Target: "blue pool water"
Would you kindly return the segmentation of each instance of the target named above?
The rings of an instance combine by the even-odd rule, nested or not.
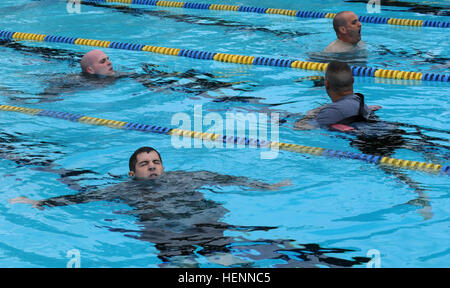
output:
[[[384,167],[355,160],[330,158],[280,151],[275,159],[261,159],[262,150],[245,148],[175,148],[170,136],[122,130],[18,113],[0,112],[0,267],[65,267],[69,261],[68,252],[76,248],[80,254],[82,267],[360,267],[373,266],[371,250],[379,257],[381,267],[447,267],[450,260],[449,176]],[[56,43],[2,41],[0,47],[0,104],[75,113],[101,118],[176,128],[173,118],[179,112],[194,119],[194,107],[201,107],[204,116],[213,112],[225,119],[227,113],[278,114],[284,121],[279,128],[279,141],[336,150],[379,154],[407,160],[449,164],[449,87],[448,83],[403,81],[355,77],[355,90],[366,95],[366,103],[384,106],[376,115],[388,121],[408,124],[401,126],[408,134],[397,148],[393,142],[360,145],[354,136],[322,130],[296,131],[292,129],[293,121],[309,110],[329,101],[322,84],[309,76],[322,76],[321,72],[276,67],[243,65],[123,50],[105,49],[116,70],[130,75],[108,83],[81,84],[77,77],[80,57],[91,47]],[[65,1],[4,0],[0,4],[0,30],[55,35],[235,54],[312,61],[311,57],[335,39],[330,20],[220,11],[104,4],[82,5],[80,14],[67,12]],[[161,152],[166,171],[209,171],[225,175],[242,176],[273,184],[289,179],[293,184],[275,191],[249,190],[243,187],[206,185],[196,190],[203,198],[227,211],[214,219],[207,210],[198,212],[212,218],[227,242],[220,250],[186,240],[194,248],[183,254],[181,242],[168,250],[143,234],[150,226],[141,224],[130,205],[115,201],[103,201],[39,210],[23,204],[11,204],[7,200],[19,196],[41,199],[93,190],[108,189],[127,180],[128,158],[139,146],[153,146]],[[450,45],[448,29],[371,24],[363,23],[363,37],[369,52],[365,65],[377,68],[449,74]],[[340,1],[219,1],[224,4],[330,12],[351,10],[360,15],[367,15],[365,4]],[[406,7],[383,7],[381,17],[448,21],[449,17],[408,11]],[[157,223],[170,232],[172,218]],[[187,199],[180,197],[181,216]],[[181,217],[181,222],[189,227],[189,219]],[[166,258],[170,251],[179,256]]]

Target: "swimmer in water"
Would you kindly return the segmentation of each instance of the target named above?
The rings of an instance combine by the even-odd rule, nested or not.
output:
[[[358,18],[356,14],[350,11],[344,11],[337,14],[336,15],[333,20],[333,27],[336,33],[337,39],[328,45],[324,50],[324,52],[331,52],[335,53],[352,52],[360,50],[365,50],[366,48],[365,42],[361,41],[361,35],[362,25]]]
[[[328,64],[325,76],[325,85],[327,93],[332,101],[332,103],[314,109],[307,112],[305,117],[296,121],[294,125],[294,129],[301,130],[306,130],[318,128],[336,128],[336,124],[344,124],[337,130],[344,131],[350,131],[358,133],[362,132],[359,136],[351,141],[351,146],[355,147],[365,154],[374,155],[381,155],[389,157],[397,148],[406,148],[420,151],[425,143],[424,141],[418,141],[421,145],[413,146],[409,144],[402,136],[405,132],[397,127],[379,119],[374,115],[374,111],[381,109],[379,105],[368,106],[364,104],[364,97],[353,92],[353,76],[350,67],[345,63],[335,61]],[[418,212],[426,219],[432,218],[430,202],[428,197],[418,183],[401,172],[386,166],[381,166],[381,169],[390,174],[394,175],[403,182],[410,186],[418,195],[418,199],[410,202],[423,208]],[[368,133],[374,133],[369,137]],[[341,130],[342,128],[351,130]]]
[[[207,258],[209,262],[225,266],[238,266],[249,267],[252,260],[275,259],[279,267],[315,267],[320,264],[332,267],[348,267],[369,261],[366,259],[345,260],[327,256],[323,253],[342,253],[350,250],[338,249],[323,249],[315,244],[306,244],[301,248],[292,245],[293,240],[285,239],[256,239],[250,240],[226,236],[225,231],[238,231],[242,232],[267,231],[278,227],[260,226],[239,226],[231,225],[221,220],[229,211],[219,203],[206,198],[198,189],[204,186],[240,186],[258,190],[276,190],[290,184],[290,180],[271,184],[243,177],[224,175],[207,171],[190,172],[182,171],[165,172],[162,160],[158,151],[150,147],[141,147],[134,152],[129,160],[129,172],[130,180],[102,190],[90,191],[83,191],[77,194],[60,196],[42,200],[34,200],[24,197],[10,199],[10,203],[26,203],[38,208],[73,205],[97,201],[121,202],[130,206],[132,210],[126,213],[137,217],[137,225],[141,228],[136,231],[107,227],[114,231],[125,232],[127,236],[152,243],[158,251],[158,257],[162,262],[160,267],[196,267],[196,255],[201,255]],[[287,257],[282,252],[288,252],[296,255],[296,257]],[[256,251],[251,253],[245,251]]]
[[[81,62],[81,68],[83,74],[103,76],[111,76],[116,75],[111,62],[108,56],[102,51],[95,49],[97,50],[92,50],[88,52],[82,57]]]
[[[129,213],[137,217],[139,226],[143,228],[138,239],[154,243],[160,251],[159,257],[165,261],[173,257],[189,254],[193,255],[195,250],[199,247],[204,247],[203,254],[222,250],[224,245],[231,243],[232,239],[222,234],[231,226],[219,220],[229,211],[219,204],[211,200],[206,199],[198,189],[204,186],[239,186],[259,190],[275,190],[291,184],[289,180],[274,184],[270,184],[244,177],[224,175],[207,171],[190,172],[182,171],[175,171],[165,172],[162,160],[158,151],[150,147],[141,147],[135,151],[129,160],[129,174],[132,178],[128,181],[112,186],[102,190],[84,191],[71,195],[59,196],[41,200],[35,200],[24,197],[19,197],[9,200],[10,203],[21,203],[30,204],[36,208],[63,206],[100,201],[120,202],[128,205],[133,208]]]
[[[82,56],[80,63],[81,69],[81,73],[77,74],[68,74],[61,77],[53,77],[47,80],[48,85],[43,92],[39,93],[39,102],[51,102],[61,100],[60,95],[64,93],[75,93],[83,90],[102,89],[107,87],[122,79],[132,79],[155,92],[164,91],[181,91],[190,94],[201,95],[208,98],[207,93],[225,88],[241,91],[247,91],[247,88],[241,86],[246,82],[226,82],[215,79],[215,76],[209,73],[204,73],[191,69],[184,72],[166,72],[154,68],[158,65],[144,64],[143,67],[144,73],[128,72],[123,72],[115,70],[109,57],[102,50],[91,50]],[[209,96],[215,100],[220,100],[220,98]]]
[[[368,106],[363,104],[361,96],[354,93],[353,85],[354,81],[352,72],[348,64],[341,62],[334,61],[328,64],[325,76],[325,85],[326,91],[332,102],[332,103],[314,109],[307,112],[305,117],[296,121],[293,128],[300,130],[306,130],[318,128],[326,128],[334,124],[350,124],[359,121],[358,116],[360,116],[368,118],[372,116],[374,111],[378,110],[382,107],[377,105]]]
[[[368,54],[365,42],[361,40],[362,25],[356,14],[350,11],[342,11],[344,12],[337,13],[333,20],[333,26],[337,39],[329,44],[322,52],[309,52],[308,54],[311,61],[318,62],[327,63],[331,61],[339,61],[348,63],[359,66],[365,66],[367,63],[367,58]]]
[[[153,184],[158,184],[162,183],[169,184],[170,180],[175,180],[177,175],[189,176],[189,184],[194,188],[199,188],[204,185],[219,185],[244,186],[249,188],[267,190],[276,190],[281,187],[291,185],[289,179],[275,184],[270,184],[242,177],[217,174],[217,173],[207,171],[191,172],[182,171],[164,172],[164,167],[159,152],[155,149],[151,147],[141,147],[133,153],[129,160],[129,171],[128,175],[133,178],[132,182],[136,181],[151,180],[161,180],[158,182],[147,182]],[[64,206],[72,204],[85,203],[93,201],[107,200],[109,197],[105,195],[101,199],[89,197],[98,193],[104,194],[106,193],[102,191],[91,192],[86,193],[78,193],[82,195],[69,195],[51,198],[44,200],[32,200],[25,197],[20,197],[10,200],[11,203],[23,203],[30,204],[36,208],[41,208],[44,206]],[[126,199],[127,195],[123,195],[120,198]],[[111,201],[116,195],[112,195]],[[174,182],[180,183],[178,180]]]

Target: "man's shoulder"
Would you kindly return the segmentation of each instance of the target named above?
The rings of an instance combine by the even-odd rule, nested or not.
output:
[[[361,96],[359,96],[363,94],[356,93],[352,93],[354,94],[350,94],[346,95],[339,100],[340,101],[334,102],[337,104],[345,102],[360,102]]]
[[[325,106],[318,114],[316,118],[317,123],[321,126],[326,126],[337,123],[342,120],[352,115],[359,109],[359,105],[358,96],[353,94],[344,97],[336,102],[331,103]]]
[[[329,44],[324,50],[323,52],[339,52],[337,48],[338,44],[337,45],[338,40],[335,40]]]
[[[355,109],[359,110],[360,102],[361,104],[361,99],[358,95],[354,94],[350,94],[345,96],[338,101],[335,102],[329,105],[331,106],[338,110],[343,111],[351,111],[351,112]]]
[[[324,50],[324,52],[339,53],[349,52],[353,52],[359,50],[363,50],[367,47],[366,46],[365,42],[361,41],[358,42],[358,44],[354,45],[350,43],[345,42],[339,39],[336,39],[327,46]]]
[[[170,171],[166,172],[163,174],[164,178],[169,179],[167,178],[174,179],[188,178],[193,179],[201,179],[213,176],[218,175],[217,173],[205,170],[195,171],[194,171],[174,170],[176,171]]]
[[[366,43],[365,42],[361,40],[361,41],[358,42],[357,47],[360,49],[365,49],[366,47]]]
[[[324,108],[320,110],[316,117],[316,119],[328,118],[337,115],[341,115],[342,113],[340,107],[340,105],[335,105],[335,103],[333,103],[326,105]]]
[[[324,52],[340,53],[344,52],[348,52],[354,50],[354,46],[351,44],[343,41],[339,39],[336,39],[336,40],[332,42],[325,48]]]

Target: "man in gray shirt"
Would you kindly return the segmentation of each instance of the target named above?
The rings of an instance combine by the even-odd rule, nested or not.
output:
[[[325,87],[328,95],[332,101],[332,103],[317,108],[312,110],[308,111],[305,117],[296,121],[294,125],[294,129],[304,130],[313,129],[318,127],[325,128],[334,124],[348,124],[367,119],[373,116],[373,112],[382,107],[377,105],[369,106],[365,105],[362,94],[354,93],[353,88],[354,78],[351,70],[347,63],[333,61],[328,64],[325,77]]]

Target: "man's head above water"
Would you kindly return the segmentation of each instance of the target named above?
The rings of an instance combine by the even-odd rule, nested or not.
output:
[[[129,160],[129,176],[135,177],[137,179],[158,179],[164,172],[164,168],[161,157],[158,151],[151,147],[141,147],[135,151],[132,155]]]
[[[115,74],[112,64],[107,55],[103,51],[99,50],[91,50],[83,56],[81,60],[81,64],[82,72],[86,74],[105,76],[111,76]]]
[[[357,44],[361,39],[361,28],[362,26],[357,15],[351,11],[344,11],[337,14],[336,15],[333,20],[333,27],[336,33],[337,38],[345,42],[353,44]]]

